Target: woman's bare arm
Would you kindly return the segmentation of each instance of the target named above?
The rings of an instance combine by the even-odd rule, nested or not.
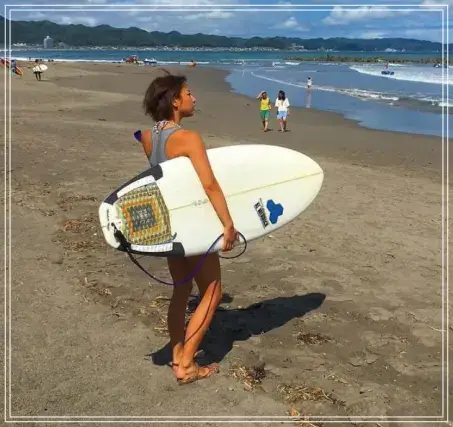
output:
[[[151,135],[152,135],[150,130],[146,130],[144,131],[136,131],[134,135],[137,140],[141,143],[144,150],[147,158],[151,155],[152,149],[152,139]]]
[[[175,144],[172,144],[172,156],[185,156],[190,159],[206,194],[210,200],[220,220],[225,228],[233,228],[233,222],[222,190],[212,170],[203,141],[198,133],[186,130],[182,130],[174,134],[173,138],[178,138]]]

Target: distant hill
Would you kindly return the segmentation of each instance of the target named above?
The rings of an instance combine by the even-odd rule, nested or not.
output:
[[[175,31],[167,33],[157,31],[149,32],[135,27],[127,28],[117,28],[106,25],[101,25],[94,27],[89,27],[82,25],[61,25],[48,21],[13,21],[11,27],[12,43],[42,44],[43,39],[48,35],[52,37],[55,43],[64,43],[73,47],[89,46],[150,47],[159,47],[163,46],[176,47],[243,48],[265,48],[288,49],[295,45],[302,46],[306,49],[312,50],[323,49],[331,49],[339,51],[382,51],[389,49],[404,50],[414,52],[432,52],[441,51],[441,43],[412,39],[397,38],[377,39],[319,38],[307,39],[280,37],[264,38],[260,37],[244,38],[201,34],[185,35]],[[0,23],[8,25],[9,21],[0,15]],[[4,31],[0,31],[0,42],[4,43]]]

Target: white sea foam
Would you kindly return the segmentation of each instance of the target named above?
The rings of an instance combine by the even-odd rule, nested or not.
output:
[[[316,86],[315,89],[330,92],[334,92],[343,94],[355,97],[361,99],[366,100],[370,99],[372,100],[393,101],[397,101],[400,99],[398,96],[381,92],[368,90],[356,89],[338,88],[326,86]]]
[[[337,88],[330,86],[323,86],[315,85],[311,90],[319,90],[323,91],[343,94],[366,100],[367,99],[381,100],[388,101],[398,101],[400,97],[393,95],[384,93],[376,91],[370,91],[358,89]],[[299,82],[295,83],[260,75],[252,72],[250,73],[255,77],[282,84],[290,86],[302,88],[306,88],[306,82]]]
[[[350,88],[341,88],[330,86],[313,85],[312,90],[315,90],[340,94],[353,97],[365,101],[381,101],[389,103],[391,105],[398,101],[402,102],[405,100],[415,102],[425,102],[437,107],[453,107],[453,101],[449,102],[440,98],[432,97],[428,97],[422,94],[405,95],[388,93],[378,91]],[[258,74],[251,72],[254,77],[266,80],[288,86],[296,87],[304,89],[306,88],[306,82],[296,82],[296,83]]]
[[[418,82],[434,84],[446,84],[453,85],[453,75],[449,75],[444,71],[442,76],[442,68],[437,68],[426,66],[401,65],[395,73],[394,75],[389,75],[383,76],[381,72],[384,66],[372,64],[374,65],[354,65],[350,67],[350,69],[360,73],[383,78],[406,81]],[[392,66],[388,68],[394,67]]]

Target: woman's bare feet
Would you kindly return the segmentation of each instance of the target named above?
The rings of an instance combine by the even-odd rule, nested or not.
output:
[[[173,369],[175,373],[177,380],[178,384],[182,385],[189,384],[198,380],[205,379],[210,377],[219,371],[219,364],[211,364],[203,366],[200,366],[194,362],[193,364],[187,367],[184,367],[178,364],[173,364]]]
[[[172,363],[171,361],[169,365],[171,367],[174,373],[176,377],[177,375],[177,371],[182,357],[182,353],[179,357],[174,355]],[[202,358],[205,354],[203,349],[198,349],[200,350],[197,350],[194,356],[194,360],[196,360],[198,358]]]

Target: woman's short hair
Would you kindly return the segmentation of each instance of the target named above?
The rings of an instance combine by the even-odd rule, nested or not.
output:
[[[145,113],[153,118],[156,122],[164,120],[171,120],[174,112],[172,102],[179,97],[181,92],[187,80],[186,76],[178,75],[174,75],[165,70],[163,70],[166,74],[163,76],[155,78],[148,87],[143,102],[143,106]]]

